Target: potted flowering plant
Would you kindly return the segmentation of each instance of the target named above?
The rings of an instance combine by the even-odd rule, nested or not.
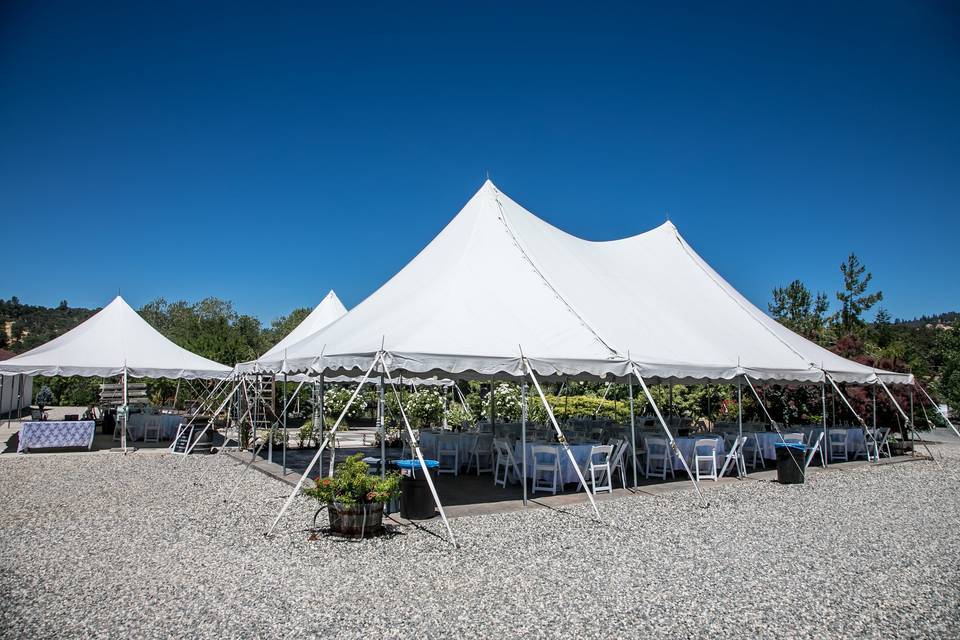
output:
[[[387,502],[400,495],[400,475],[396,472],[388,474],[383,478],[370,475],[362,453],[357,453],[337,465],[333,478],[320,478],[315,481],[314,486],[303,489],[304,494],[327,506],[331,530],[335,533],[350,537],[362,537],[378,533],[382,528],[383,507]]]

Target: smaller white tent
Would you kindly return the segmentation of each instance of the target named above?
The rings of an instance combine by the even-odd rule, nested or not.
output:
[[[287,335],[257,360],[268,361],[276,358],[283,359],[286,349],[320,331],[346,315],[348,311],[332,289],[306,318]],[[434,377],[422,378],[416,378],[405,381],[416,386],[451,386],[455,383],[451,380]],[[323,381],[335,383],[358,383],[362,378],[355,376],[340,375],[338,376],[326,376]],[[317,375],[297,374],[291,374],[285,379],[289,382],[310,382],[318,379]],[[392,384],[404,382],[402,377],[388,381]],[[283,379],[283,375],[277,375],[277,381]],[[252,370],[257,369],[254,363]]]
[[[285,349],[334,322],[346,314],[347,310],[333,290],[331,290],[309,315],[286,336],[264,354],[260,358],[266,360],[276,357],[282,358]]]
[[[32,350],[0,363],[0,374],[4,375],[109,377],[126,374],[130,377],[208,379],[223,379],[231,376],[231,368],[198,355],[178,346],[158,332],[118,295],[112,302],[77,327]]]

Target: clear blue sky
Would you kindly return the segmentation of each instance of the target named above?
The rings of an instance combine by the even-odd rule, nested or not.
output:
[[[0,9],[0,209],[5,266],[0,295],[32,303],[100,306],[120,290],[135,307],[161,295],[170,300],[219,296],[267,322],[297,306],[313,306],[332,287],[349,307],[357,304],[416,254],[480,186],[487,171],[502,190],[553,224],[589,239],[610,239],[648,230],[670,216],[690,243],[741,291],[765,309],[771,288],[797,278],[832,295],[840,281],[838,265],[851,250],[863,257],[895,318],[960,309],[957,247],[960,225],[960,10],[949,2],[807,3],[710,3],[687,8],[516,3],[364,4],[362,9],[333,8],[322,3],[92,2],[5,2]]]

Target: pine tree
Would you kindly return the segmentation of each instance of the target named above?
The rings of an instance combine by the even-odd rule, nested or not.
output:
[[[882,291],[868,294],[866,292],[872,279],[872,274],[868,272],[857,256],[851,253],[845,263],[841,264],[840,268],[844,279],[843,290],[839,291],[836,295],[841,307],[834,319],[844,332],[851,332],[863,326],[862,314],[882,299]]]

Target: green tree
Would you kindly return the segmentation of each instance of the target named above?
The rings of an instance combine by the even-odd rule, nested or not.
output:
[[[883,298],[882,291],[867,293],[872,277],[872,273],[866,272],[866,268],[855,254],[851,253],[845,262],[840,267],[843,277],[843,289],[835,294],[841,306],[834,320],[845,333],[853,332],[863,326],[862,314],[872,307]]]
[[[795,280],[786,287],[778,287],[772,290],[773,301],[768,304],[768,308],[773,317],[792,330],[811,339],[819,339],[822,335],[825,324],[824,315],[828,309],[829,305],[826,294],[821,292],[814,297],[804,284],[799,280]]]

